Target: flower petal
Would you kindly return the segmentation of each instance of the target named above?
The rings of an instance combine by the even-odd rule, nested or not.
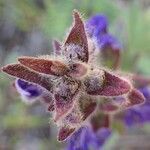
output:
[[[18,89],[20,92],[20,93],[24,91],[24,92],[28,93],[27,96],[32,97],[37,97],[41,95],[42,91],[40,87],[39,87],[35,84],[30,83],[22,80],[21,79],[17,79],[16,82],[15,86],[16,84],[16,88],[20,88]]]
[[[96,36],[97,38],[98,35],[107,33],[108,29],[108,23],[109,25],[108,20],[108,18],[103,14],[99,14],[95,15],[88,19],[86,23],[86,29],[88,33],[91,37],[94,36]]]
[[[65,127],[61,127],[59,130],[58,137],[58,141],[63,141],[67,139],[75,130],[75,128],[72,128],[68,126],[63,126]]]
[[[98,47],[99,45],[100,49],[106,51],[104,50],[109,49],[111,51],[120,51],[121,49],[121,44],[119,42],[113,35],[109,34],[103,34],[103,35],[99,37],[97,43],[98,41]]]
[[[124,119],[120,121],[124,121],[124,122],[127,128],[128,127],[132,127],[136,125],[140,125],[144,123],[145,123],[145,118],[144,120],[145,114],[145,112],[143,115],[142,109],[144,108],[139,108],[142,110],[138,110],[136,109],[131,107],[131,108],[125,110],[123,116],[124,117],[120,119]]]
[[[74,11],[74,25],[71,30],[65,42],[65,49],[66,53],[65,53],[66,55],[69,54],[71,58],[71,54],[76,53],[77,53],[77,55],[78,59],[84,62],[88,62],[88,56],[89,58],[88,50],[88,46],[87,37],[85,31],[84,25],[78,12]],[[71,49],[69,47],[69,49],[66,47],[70,45],[75,45],[75,47]],[[78,48],[77,50],[76,45],[80,47],[81,48]],[[73,52],[70,52],[71,51]]]
[[[99,76],[94,76],[94,75],[90,77],[85,80],[85,85],[87,93],[91,95],[95,95],[108,96],[117,96],[125,94],[129,92],[131,88],[131,85],[125,80],[106,71],[104,71],[104,73],[103,78],[101,73]]]
[[[25,66],[30,68],[31,69],[40,73],[42,73],[52,75],[56,75],[60,76],[65,74],[68,69],[66,65],[59,61],[54,61],[40,58],[30,57],[22,57],[18,58],[18,61]]]
[[[17,90],[21,96],[23,101],[28,103],[32,103],[40,97],[42,93],[42,91],[41,87],[35,84],[30,83],[22,80],[21,79],[17,79],[15,83],[15,86]]]
[[[44,77],[40,74],[31,70],[20,64],[12,64],[5,66],[2,68],[3,72],[4,72],[10,75],[24,80],[28,82],[31,82],[39,85],[43,87],[49,91],[51,91],[53,86],[52,82],[48,77]]]

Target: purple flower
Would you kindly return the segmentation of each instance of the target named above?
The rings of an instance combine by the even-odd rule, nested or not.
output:
[[[135,108],[131,108],[127,110],[126,109],[124,120],[127,127],[131,127],[135,125],[140,125],[146,122],[149,122],[150,120],[150,106],[144,105],[143,106],[139,106]]]
[[[66,150],[89,150],[90,148],[97,149],[101,148],[104,144],[105,142],[109,137],[111,135],[111,131],[107,128],[101,128],[101,129],[97,131],[99,132],[94,133],[90,127],[83,127],[81,128],[71,136],[68,142],[68,145]]]
[[[96,36],[103,33],[106,33],[108,29],[107,30],[108,26],[108,20],[106,16],[102,14],[98,14],[94,16],[87,20],[86,24],[86,28],[89,35],[92,36]]]
[[[113,35],[109,34],[103,34],[102,36],[100,35],[97,39],[97,43],[98,47],[102,50],[106,50],[109,49],[114,51],[121,50],[121,44],[120,43]]]
[[[20,79],[17,79],[15,83],[15,86],[17,90],[20,94],[24,101],[25,100],[27,102],[32,102],[36,99],[42,94],[42,90],[38,85],[30,83]]]
[[[143,94],[147,100],[146,99],[146,103],[149,103],[150,105],[150,87],[148,86],[146,87],[144,87],[139,90],[143,93]]]
[[[106,140],[110,137],[111,133],[110,129],[106,128],[101,128],[97,133],[96,138],[97,136],[99,147],[101,147],[105,144]]]
[[[86,24],[86,28],[89,35],[95,39],[99,48],[102,49],[111,48],[113,50],[119,50],[121,49],[121,45],[117,39],[115,37],[108,33],[108,20],[106,16],[101,14],[97,14],[99,15],[96,15],[87,20]]]
[[[144,122],[144,117],[142,113],[141,112],[141,111],[132,108],[125,111],[124,121],[126,126],[128,127],[132,127],[132,126],[140,123],[140,124]]]

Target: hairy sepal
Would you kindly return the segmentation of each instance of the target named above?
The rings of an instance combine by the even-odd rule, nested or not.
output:
[[[59,61],[55,60],[50,60],[41,58],[31,57],[21,57],[17,59],[19,60],[18,61],[23,65],[31,69],[40,73],[51,75],[61,76],[65,74],[68,70],[68,67],[63,63]]]
[[[60,118],[68,113],[72,108],[74,104],[74,103],[78,97],[78,95],[80,87],[80,83],[78,81],[71,79],[73,78],[62,77],[58,82],[56,86],[55,87],[54,97],[55,108],[56,112],[55,110],[54,119],[56,121],[60,119],[58,118]]]
[[[66,52],[65,53],[67,56],[71,49],[67,48],[70,45],[78,46],[79,48],[79,49],[77,52],[76,50],[76,48],[72,49],[72,50],[73,51],[76,51],[75,53],[77,53],[77,57],[79,61],[80,60],[84,62],[88,62],[88,56],[89,58],[88,49],[88,45],[87,38],[85,30],[84,25],[78,12],[76,11],[75,10],[73,15],[74,17],[74,24],[65,42],[64,47]],[[73,53],[74,53],[74,52],[71,52]]]
[[[61,142],[64,141],[73,134],[76,128],[72,128],[72,127],[66,125],[66,126],[61,127],[58,132],[58,135],[57,140]]]
[[[86,119],[95,111],[97,104],[95,100],[96,99],[88,95],[84,94],[82,94],[78,102],[78,107],[82,115],[82,120],[84,121]]]
[[[61,121],[60,119],[58,123],[57,121],[57,124],[62,126],[64,126],[60,128],[58,136],[58,141],[64,141],[69,137],[78,129],[83,125],[84,125],[84,121],[89,117],[91,113],[95,110],[96,105],[95,103],[93,107],[93,102],[92,105],[87,105],[85,108],[85,105],[83,110],[83,107],[81,111],[81,108],[80,110],[78,105],[75,105],[75,106],[69,114],[68,112],[68,116],[67,114]],[[90,108],[91,107],[93,108]]]
[[[145,99],[142,93],[139,91],[135,89],[132,89],[127,96],[125,101],[122,103],[122,108],[128,108],[132,106],[141,104],[145,102]]]
[[[43,87],[49,91],[52,91],[53,83],[50,78],[43,76],[40,74],[31,70],[24,66],[20,64],[11,64],[6,66],[5,66],[2,68],[3,72],[7,73],[8,74],[17,78],[19,78],[25,80],[25,81],[37,84]]]
[[[97,112],[91,119],[91,122],[90,120],[93,129],[95,132],[104,127],[108,128],[110,125],[110,118],[109,114],[106,114],[101,112]]]
[[[111,98],[105,98],[101,103],[100,101],[99,107],[98,105],[99,110],[105,113],[114,113],[118,111],[119,110],[119,106],[112,101]]]
[[[67,123],[71,126],[76,127],[80,127],[88,117],[90,117],[95,110],[96,106],[96,102],[92,100],[94,99],[90,98],[92,97],[88,97],[84,95],[82,95],[76,103],[74,107],[70,113],[65,117],[65,122],[63,123]]]
[[[129,82],[124,79],[121,78],[113,74],[106,71],[103,72],[105,73],[102,73],[100,72],[99,76],[95,76],[95,74],[94,74],[85,80],[84,83],[86,89],[85,89],[88,94],[92,95],[109,96],[117,96],[125,94],[129,92],[131,88],[131,86]]]
[[[69,72],[68,70],[67,75],[72,77],[75,78],[81,78],[87,74],[88,70],[88,66],[85,64],[78,62],[76,63],[70,63],[69,66]]]

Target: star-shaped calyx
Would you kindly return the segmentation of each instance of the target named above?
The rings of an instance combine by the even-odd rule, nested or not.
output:
[[[59,56],[51,57],[30,57],[26,56],[18,58],[18,63],[14,64],[10,64],[3,67],[2,70],[8,74],[15,77],[27,82],[38,85],[43,89],[44,93],[48,93],[52,98],[51,103],[49,108],[52,112],[54,121],[60,128],[58,136],[58,140],[63,141],[75,131],[84,124],[85,121],[96,111],[100,111],[104,109],[106,111],[110,108],[111,102],[106,103],[107,107],[103,105],[100,107],[96,106],[100,104],[101,98],[112,98],[124,95],[129,95],[129,97],[134,97],[134,99],[141,94],[136,91],[132,92],[132,86],[130,82],[126,79],[114,73],[103,68],[99,68],[96,64],[92,64],[89,61],[90,57],[89,52],[88,38],[85,31],[84,24],[79,13],[75,10],[73,14],[74,18],[74,23],[64,43],[61,44],[55,40],[54,45],[54,54]],[[127,107],[132,104],[130,101],[127,103],[125,98],[125,102],[120,107]],[[51,109],[52,105],[55,108]],[[140,95],[142,99],[145,99]],[[134,105],[136,102],[134,100]]]

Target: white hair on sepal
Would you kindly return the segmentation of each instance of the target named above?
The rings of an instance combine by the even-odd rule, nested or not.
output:
[[[65,63],[67,62],[64,56],[62,55],[56,57],[52,55],[41,55],[37,57],[45,60],[57,61],[61,61]]]
[[[76,44],[66,44],[63,48],[63,53],[65,59],[67,59],[65,60],[69,62],[70,61],[78,61],[81,60],[77,57],[81,56],[82,58],[86,57],[86,54],[83,48],[80,46]]]
[[[38,58],[46,60],[55,60],[55,59],[54,55],[40,55],[36,57],[38,57]]]
[[[89,37],[87,38],[88,42],[88,49],[89,55],[89,59],[88,63],[90,64],[94,64],[95,65],[97,57],[98,52],[97,51],[96,49],[98,48],[95,46],[95,40],[92,38]]]
[[[67,124],[72,127],[77,129],[87,124],[87,122],[91,117],[92,115],[93,117],[93,113],[95,110],[90,114],[89,115],[84,121],[83,119],[83,115],[81,111],[78,107],[77,102],[76,104],[76,108],[74,108],[73,107],[72,112],[70,112],[70,115],[76,115],[74,116],[76,120],[77,119],[80,119],[78,121],[73,123],[74,122],[69,121],[68,119],[64,117],[63,119],[59,120],[59,122],[57,122],[58,127],[59,126],[64,126],[62,125]],[[73,108],[75,110],[75,112],[73,112]]]
[[[97,66],[99,67],[102,66],[102,59],[100,50],[98,46],[97,45],[96,39],[94,38],[92,38],[88,37],[88,44],[89,58],[89,62],[88,63],[92,66],[94,67]]]
[[[43,59],[48,60],[54,59],[54,56],[52,55],[40,55],[36,57]]]
[[[118,70],[114,72],[116,73],[115,74],[111,71],[113,74],[119,77],[123,80],[127,82],[128,82],[128,85],[129,83],[131,88],[130,91],[134,88],[133,86],[134,82],[133,84],[132,74],[130,73],[124,72],[120,72],[122,71]],[[126,94],[127,94],[127,93],[126,92]]]

